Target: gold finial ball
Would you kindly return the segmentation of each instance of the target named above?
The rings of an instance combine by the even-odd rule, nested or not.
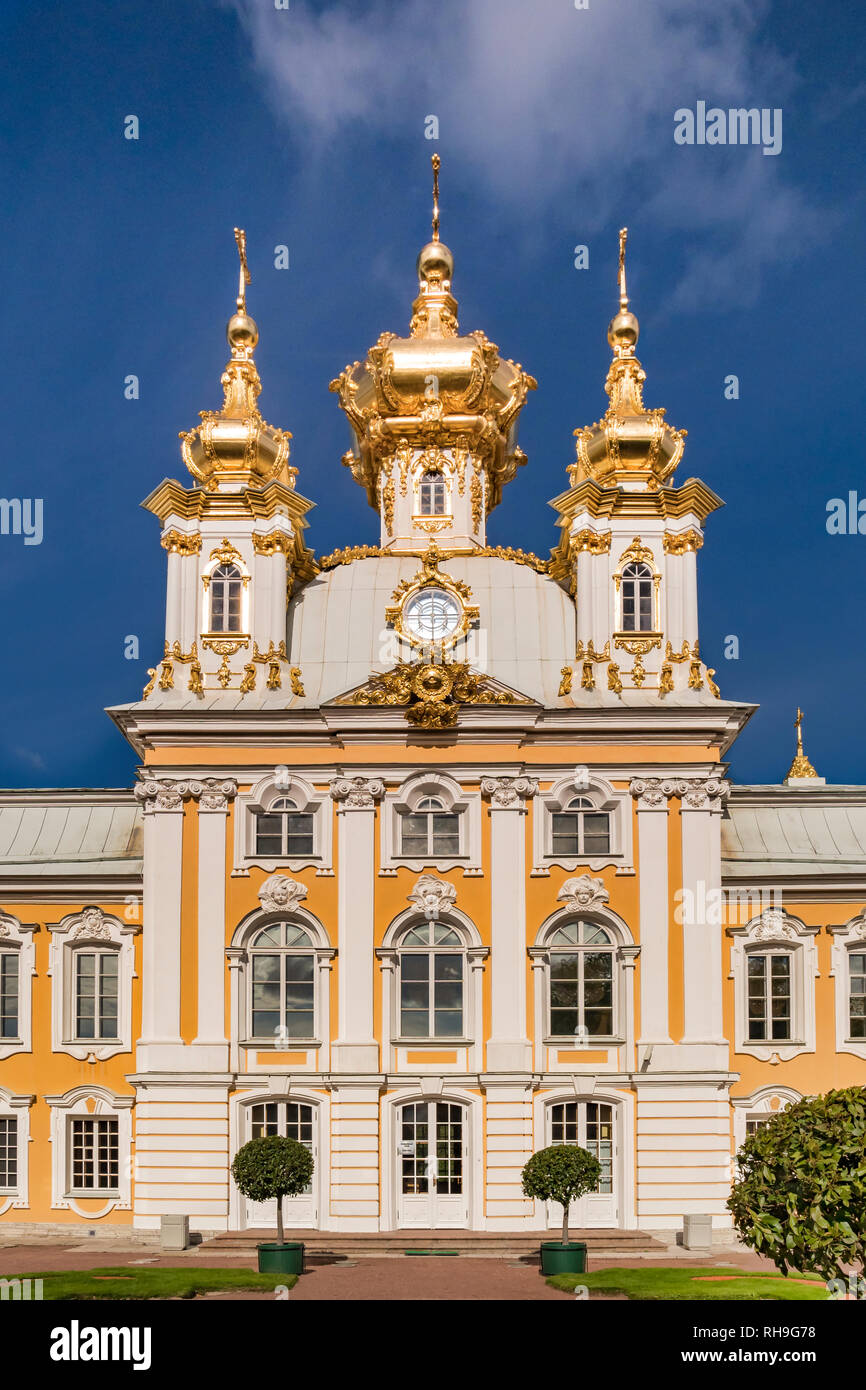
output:
[[[432,241],[423,247],[418,256],[417,263],[417,270],[420,280],[427,282],[433,281],[440,282],[450,282],[453,274],[454,264],[453,256],[450,250],[444,243],[437,241]]]
[[[251,350],[256,346],[259,337],[257,325],[253,319],[245,313],[237,312],[229,321],[227,328],[227,339],[232,349]]]
[[[639,324],[636,316],[627,310],[622,310],[611,320],[608,330],[608,342],[612,348],[622,350],[630,350],[634,348],[638,340],[639,334]]]

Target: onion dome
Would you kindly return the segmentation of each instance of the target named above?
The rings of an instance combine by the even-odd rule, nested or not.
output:
[[[680,461],[685,445],[686,431],[673,429],[665,420],[665,409],[646,409],[643,402],[644,371],[634,353],[639,335],[638,319],[628,308],[625,272],[626,228],[620,231],[619,281],[620,308],[608,327],[608,340],[614,356],[604,387],[611,403],[602,419],[593,425],[575,430],[577,459],[568,470],[573,487],[590,478],[602,483],[646,487],[653,490],[670,478]]]
[[[229,321],[226,335],[232,353],[221,379],[225,399],[221,410],[200,412],[201,424],[188,432],[180,432],[182,457],[189,471],[209,491],[236,491],[242,487],[277,479],[294,489],[297,469],[288,466],[291,433],[271,426],[264,421],[257,406],[261,383],[252,355],[258,340],[258,327],[246,309],[246,285],[251,281],[246,259],[246,239],[244,230],[234,229],[240,260],[240,278],[236,312]]]
[[[381,466],[402,446],[419,447],[460,445],[481,457],[488,482],[487,511],[500,500],[502,487],[527,459],[516,443],[517,420],[528,391],[538,384],[518,363],[500,358],[498,348],[480,331],[459,335],[458,306],[450,288],[455,260],[449,248],[440,240],[438,190],[439,155],[432,156],[434,179],[433,236],[417,256],[418,294],[413,303],[408,338],[385,332],[368,352],[364,363],[352,363],[330,384],[350,422],[354,438],[352,451],[343,458],[377,510]]]

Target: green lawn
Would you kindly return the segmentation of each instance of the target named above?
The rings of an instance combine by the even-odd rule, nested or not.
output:
[[[569,1292],[582,1285],[594,1292],[625,1293],[630,1300],[720,1300],[827,1301],[830,1296],[823,1281],[817,1276],[790,1275],[786,1278],[776,1273],[745,1272],[732,1267],[614,1268],[594,1273],[580,1274],[571,1273],[552,1276],[547,1281],[551,1286]]]
[[[298,1276],[293,1274],[260,1273],[245,1269],[166,1267],[145,1268],[122,1266],[87,1270],[34,1273],[16,1277],[31,1280],[31,1299],[35,1294],[33,1280],[43,1280],[43,1296],[45,1300],[191,1298],[198,1294],[215,1291],[244,1290],[274,1290],[278,1285],[291,1289],[297,1282]]]

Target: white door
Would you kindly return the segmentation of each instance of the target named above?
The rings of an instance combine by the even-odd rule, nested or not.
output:
[[[304,1144],[312,1152],[315,1163],[317,1159],[316,1114],[313,1106],[289,1101],[266,1101],[247,1106],[247,1138],[251,1139],[276,1135],[292,1138]],[[316,1193],[318,1186],[318,1174],[314,1171],[312,1182],[302,1195],[283,1198],[283,1218],[286,1229],[316,1228],[318,1220]],[[276,1200],[256,1203],[244,1198],[244,1226],[276,1229]]]
[[[402,1105],[397,1118],[397,1223],[399,1227],[420,1229],[465,1228],[468,1224],[466,1128],[464,1106],[447,1101],[423,1102]]]
[[[590,1101],[569,1101],[549,1106],[549,1144],[571,1144],[585,1148],[599,1160],[602,1170],[597,1189],[571,1204],[569,1226],[575,1230],[597,1227],[610,1227],[618,1225],[618,1203],[616,1149],[616,1118],[614,1105]],[[557,1203],[548,1203],[548,1224],[552,1227],[562,1227],[562,1206]]]

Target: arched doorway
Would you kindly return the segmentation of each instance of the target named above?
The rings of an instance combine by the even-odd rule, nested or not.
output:
[[[602,1170],[597,1189],[573,1203],[570,1212],[570,1222],[574,1229],[598,1227],[614,1227],[619,1224],[622,1201],[620,1190],[618,1151],[618,1107],[608,1101],[576,1100],[558,1101],[547,1106],[548,1145],[562,1144],[577,1145],[586,1149],[598,1159]],[[557,1203],[548,1203],[548,1225],[559,1228],[562,1222],[562,1207]]]
[[[396,1216],[398,1228],[435,1229],[461,1229],[469,1225],[469,1120],[467,1106],[447,1099],[419,1099],[402,1104],[397,1108],[395,1129],[396,1151]]]
[[[294,1139],[310,1149],[316,1165],[311,1183],[305,1192],[295,1197],[283,1199],[283,1215],[286,1228],[317,1228],[319,1223],[318,1199],[317,1195],[320,1183],[319,1164],[318,1107],[307,1102],[284,1099],[270,1099],[247,1104],[242,1107],[244,1132],[241,1139],[242,1144],[252,1139],[277,1135]],[[241,1221],[242,1227],[261,1227],[271,1229],[276,1226],[276,1200],[256,1203],[242,1197]]]

